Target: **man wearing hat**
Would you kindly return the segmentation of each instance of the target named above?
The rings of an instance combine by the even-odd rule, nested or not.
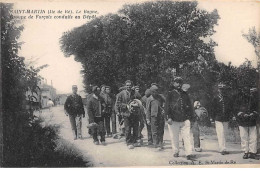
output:
[[[182,87],[183,81],[181,77],[175,77],[173,83],[173,90],[169,91],[166,97],[166,108],[165,113],[166,111],[166,117],[168,125],[170,135],[171,139],[172,147],[174,153],[173,157],[179,157],[179,133],[181,133],[181,135],[184,141],[184,147],[186,156],[188,160],[192,160],[194,156],[192,154],[192,147],[190,134],[191,124],[191,120],[193,120],[193,116],[194,116],[193,110],[190,98],[187,92],[182,89]]]
[[[137,143],[138,133],[139,119],[138,115],[135,114],[130,112],[128,108],[130,101],[134,100],[133,99],[134,93],[132,89],[132,82],[129,80],[128,79],[125,83],[125,87],[126,89],[121,91],[118,95],[118,98],[117,98],[115,110],[117,114],[121,114],[124,120],[125,131],[126,143],[129,149],[133,149],[135,144]]]
[[[105,127],[107,137],[112,137],[111,129],[110,125],[111,119],[112,114],[113,102],[111,94],[111,90],[110,86],[103,86],[105,85],[101,86],[101,87],[105,87],[105,89],[102,93],[102,88],[101,91],[100,96],[104,99],[105,103],[104,112],[103,117],[104,115]]]
[[[118,124],[117,125],[119,126],[117,126],[119,129],[119,137],[117,134],[112,137],[115,139],[117,139],[123,137],[125,134],[124,121],[121,114],[121,109],[119,109],[121,108],[117,109],[116,104],[118,99],[118,95],[120,94],[121,91],[125,90],[125,86],[123,86],[119,88],[119,92],[117,95],[116,93],[116,98],[114,107],[115,111],[114,109],[116,115],[116,119]]]
[[[226,133],[228,129],[228,124],[229,120],[233,117],[233,112],[232,114],[233,108],[233,104],[230,93],[228,94],[226,85],[222,83],[219,83],[217,87],[217,93],[214,97],[213,99],[212,106],[213,110],[211,111],[212,113],[212,115],[215,120],[216,133],[217,133],[219,148],[220,153],[223,155],[229,154],[229,153],[226,148]]]
[[[256,125],[258,118],[259,120],[258,105],[258,94],[256,89],[255,88],[251,88],[250,90],[250,94],[239,94],[237,101],[238,109],[239,107],[238,111],[237,118],[233,118],[238,121],[240,133],[241,141],[241,147],[244,152],[243,159],[249,159],[247,158],[256,159],[257,147],[257,129]]]
[[[152,138],[153,140],[154,147],[158,149],[158,150],[162,150],[163,148],[163,144],[164,126],[165,122],[164,121],[163,112],[164,112],[163,108],[163,104],[164,100],[158,93],[158,87],[155,85],[154,85],[150,88],[151,94],[151,95],[147,100],[147,104],[146,102],[147,107],[146,112],[146,120],[148,125],[151,125]]]
[[[148,144],[149,145],[153,145],[152,133],[151,130],[151,125],[148,125],[146,119],[145,117],[144,122],[147,128]],[[145,94],[142,98],[141,100],[143,105],[145,109],[146,110],[147,110],[146,103],[147,103],[147,99],[151,96],[151,92],[150,89],[147,89],[145,92]],[[143,130],[144,126],[140,125],[139,129],[141,129],[138,131],[142,132],[142,128]]]
[[[76,85],[73,85],[72,88],[73,95],[68,96],[64,105],[65,112],[67,116],[69,116],[70,121],[72,130],[73,131],[74,139],[75,140],[78,138],[82,139],[82,133],[81,129],[82,125],[82,117],[85,117],[85,113],[83,104],[81,96],[77,94],[77,91],[78,89]]]
[[[92,96],[91,96],[87,105],[87,111],[89,118],[89,128],[92,129],[92,133],[94,142],[94,144],[99,145],[100,142],[102,145],[106,145],[105,140],[105,136],[104,119],[103,114],[104,116],[104,111],[105,103],[103,98],[101,97],[99,92],[100,92],[99,88],[97,86],[93,86],[92,90],[93,92]],[[100,137],[100,141],[99,143],[98,134]]]

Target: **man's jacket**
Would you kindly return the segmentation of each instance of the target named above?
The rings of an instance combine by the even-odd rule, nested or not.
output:
[[[186,120],[193,120],[194,118],[193,108],[191,102],[190,98],[187,92],[180,90],[175,89],[173,90],[168,92],[167,96],[166,97],[165,111],[166,115],[166,119],[167,119],[171,118],[173,121],[182,122]]]
[[[65,102],[64,107],[65,111],[70,115],[74,116],[81,115],[85,115],[84,107],[83,104],[81,96],[77,94],[73,94],[69,96],[68,97]]]
[[[93,93],[92,95],[89,99],[87,105],[87,111],[89,118],[89,123],[93,123],[95,118],[101,118],[103,116],[104,110],[104,101],[102,97],[94,95]]]
[[[239,126],[248,127],[252,126],[256,126],[256,122],[257,122],[259,118],[259,114],[258,109],[259,109],[258,104],[258,94],[254,94],[249,96],[243,95],[239,95],[237,101],[236,100],[237,105],[236,108],[237,108],[236,112],[240,113],[237,117],[237,119]]]
[[[127,108],[127,104],[131,101],[132,97],[131,98],[131,93],[126,90],[122,90],[117,96],[115,107],[115,109],[116,113],[120,113],[120,114],[124,113],[128,111]]]
[[[228,122],[233,116],[233,109],[234,101],[231,95],[224,94],[222,95],[218,94],[213,98],[211,111],[212,115],[213,118],[217,121],[224,122]]]
[[[113,94],[101,93],[100,95],[103,99],[105,103],[104,112],[107,113],[111,114],[113,109],[114,109],[114,101],[112,95]]]
[[[159,95],[155,98],[151,95],[148,99],[147,97],[147,101],[146,106],[147,104],[146,113],[146,120],[150,122],[152,117],[155,118],[162,116],[163,108],[163,102],[164,102],[162,97]]]

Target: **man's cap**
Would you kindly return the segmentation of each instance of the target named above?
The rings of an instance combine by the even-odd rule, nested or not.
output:
[[[123,87],[121,87],[120,86],[119,91],[121,91],[125,89],[124,85]]]
[[[99,87],[97,86],[93,86],[92,88],[92,92],[96,91]]]
[[[173,81],[178,83],[182,83],[183,81],[184,80],[180,77],[175,77]]]
[[[157,83],[153,83],[152,82],[151,87],[154,85],[158,87],[158,84]]]
[[[150,89],[153,93],[153,91],[157,91],[159,89],[156,85],[153,85],[153,87],[152,85]]]
[[[130,83],[132,84],[132,81],[131,80],[127,80],[126,79],[125,84]]]
[[[101,87],[107,87],[105,86],[107,85],[103,84],[99,87],[103,88]]]
[[[105,86],[105,88],[110,88],[108,89],[112,88],[109,86]]]
[[[72,88],[77,88],[77,85],[72,85]]]
[[[137,88],[141,88],[137,85],[133,87],[136,89]]]

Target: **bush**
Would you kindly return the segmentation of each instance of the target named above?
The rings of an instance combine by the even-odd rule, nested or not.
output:
[[[49,125],[42,127],[42,119],[34,117],[32,109],[26,109],[26,98],[25,94],[28,89],[33,91],[37,86],[39,79],[38,73],[41,68],[35,68],[26,66],[24,62],[25,58],[18,56],[18,51],[22,44],[17,42],[17,41],[23,28],[19,21],[13,19],[10,11],[12,8],[12,4],[0,3],[1,13],[1,60],[2,67],[1,65],[3,88],[2,87],[3,123],[3,167],[68,167],[73,166],[81,167],[86,166],[86,162],[83,159],[83,157],[76,148],[59,139],[58,132],[59,127]]]
[[[44,126],[42,118],[38,119],[36,118],[19,137],[19,141],[14,142],[11,151],[5,151],[9,154],[3,154],[7,157],[4,166],[7,167],[83,167],[90,166],[89,162],[84,160],[83,156],[77,148],[66,140],[62,139],[58,136],[60,127],[56,125],[48,125]]]

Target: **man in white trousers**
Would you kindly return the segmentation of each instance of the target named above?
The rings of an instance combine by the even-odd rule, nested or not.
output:
[[[232,114],[233,108],[232,97],[229,93],[228,95],[228,88],[225,84],[221,83],[219,84],[218,85],[217,93],[214,97],[212,103],[212,113],[213,117],[215,120],[215,126],[218,140],[219,148],[219,152],[223,155],[229,154],[229,153],[226,148],[226,133],[228,129],[228,123],[231,118],[232,118],[233,112]]]
[[[192,154],[192,149],[191,138],[190,134],[191,124],[190,120],[194,119],[193,118],[193,111],[192,106],[189,95],[188,95],[186,91],[182,90],[182,85],[183,81],[181,77],[176,77],[173,82],[173,90],[169,91],[166,98],[166,106],[165,104],[166,109],[165,111],[170,135],[171,139],[172,149],[174,153],[173,157],[179,157],[179,132],[183,138],[184,142],[185,154],[187,158],[187,160],[193,160],[194,156]]]
[[[237,118],[235,118],[238,122],[239,126],[241,141],[241,148],[244,152],[243,159],[249,159],[247,158],[253,159],[257,159],[256,152],[257,154],[257,130],[256,123],[259,118],[258,107],[258,93],[256,88],[251,88],[250,91],[250,95],[248,94],[241,94],[238,96],[237,103],[239,109],[238,110]],[[249,93],[245,89],[245,93]]]

